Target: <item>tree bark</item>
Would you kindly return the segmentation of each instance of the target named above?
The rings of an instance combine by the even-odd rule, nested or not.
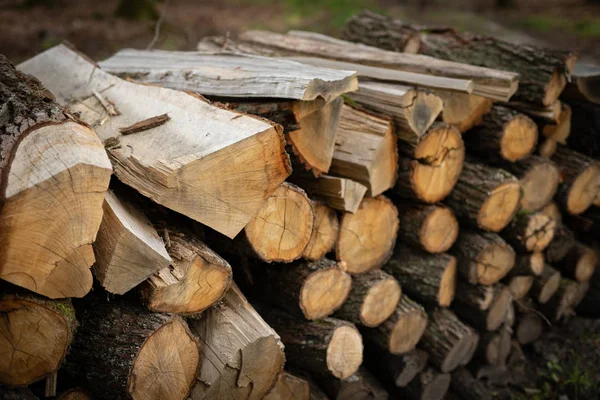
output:
[[[546,264],[542,272],[534,281],[530,291],[531,297],[539,303],[542,304],[546,303],[556,292],[560,283],[561,274],[549,264]]]
[[[511,349],[511,334],[512,330],[508,327],[505,326],[500,328],[497,332],[486,332],[480,337],[478,355],[486,364],[496,366],[501,366],[505,365]]]
[[[313,261],[321,259],[334,248],[339,236],[339,220],[336,212],[322,202],[313,201],[312,204],[315,216],[314,227],[309,241],[302,255],[303,258]]]
[[[561,278],[557,291],[546,303],[539,305],[538,309],[553,323],[564,321],[569,319],[575,315],[575,309],[587,293],[588,287],[588,283],[581,283],[565,278]]]
[[[397,203],[402,221],[398,233],[398,237],[402,243],[406,243],[414,247],[420,248],[430,253],[442,253],[448,250],[455,242],[459,231],[459,226],[453,211],[449,208],[443,205],[432,205],[416,203],[401,204]]]
[[[387,197],[381,195],[374,198],[364,198],[355,214],[345,214],[341,217],[339,238],[336,247],[336,260],[346,262],[348,273],[357,274],[380,268],[391,256],[396,240],[399,225],[398,210]]]
[[[509,289],[500,284],[492,286],[473,285],[463,281],[459,280],[457,284],[456,296],[451,309],[462,319],[476,329],[484,331],[495,331],[506,321],[510,314],[514,312],[512,295]]]
[[[545,214],[540,212],[530,214],[524,213],[519,213],[507,227],[503,230],[502,235],[513,248],[518,251],[529,252],[542,252],[549,244],[553,238],[556,225],[556,222]]]
[[[493,394],[482,381],[475,378],[467,368],[459,368],[452,373],[452,378],[450,383],[451,393],[455,394],[457,399],[464,400],[490,400],[493,398]]]
[[[389,396],[388,392],[384,388],[370,372],[362,366],[358,371],[348,378],[341,380],[331,377],[326,377],[320,380],[322,388],[323,386],[327,393],[332,399],[339,400],[359,400],[363,399],[382,400],[387,400]]]
[[[451,379],[451,375],[446,373],[442,373],[430,367],[421,373],[404,388],[400,390],[401,394],[412,400],[442,400],[444,397],[449,387]]]
[[[306,381],[287,372],[282,372],[279,377],[275,386],[264,398],[264,400],[311,400],[310,386]]]
[[[477,228],[493,232],[499,232],[509,223],[518,211],[521,199],[521,191],[520,184],[514,176],[504,170],[477,163],[465,162],[461,173],[455,186],[446,199],[446,203],[450,206],[460,219]]]
[[[555,264],[556,266],[564,277],[575,280],[579,282],[586,282],[592,277],[595,270],[598,259],[594,251],[590,248],[578,242],[575,243],[575,244],[561,261]]]
[[[368,327],[375,327],[379,325],[389,318],[396,308],[400,299],[402,292],[401,287],[394,277],[380,270],[374,270],[366,273],[355,275],[352,279],[352,287],[348,296],[341,307],[334,315],[335,317]],[[327,296],[331,295],[329,290]]]
[[[548,263],[552,264],[557,263],[564,259],[575,245],[575,237],[573,232],[562,223],[557,223],[557,225],[553,239],[545,250],[545,256]]]
[[[369,370],[374,372],[384,383],[389,383],[389,386],[405,387],[411,381],[427,366],[428,356],[427,352],[417,348],[400,355],[391,354],[388,350],[380,347],[368,340],[365,342],[365,363]]]
[[[425,305],[447,307],[451,304],[455,294],[456,274],[456,258],[444,253],[434,255],[410,248],[402,244],[398,244],[390,261],[384,266],[384,270],[395,277],[401,285],[405,293]]]

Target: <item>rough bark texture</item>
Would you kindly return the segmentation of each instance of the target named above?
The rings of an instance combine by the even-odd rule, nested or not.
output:
[[[478,357],[488,365],[499,366],[505,365],[511,348],[511,342],[512,330],[505,325],[495,332],[487,332],[481,335],[478,348]]]
[[[392,354],[386,349],[381,348],[369,340],[365,341],[365,363],[368,368],[375,373],[378,378],[389,386],[405,387],[414,378],[427,366],[428,356],[427,352],[420,349],[416,348],[402,355],[396,355]]]
[[[514,311],[512,295],[508,289],[500,284],[489,286],[473,285],[460,280],[457,283],[456,297],[452,305],[452,310],[462,319],[476,329],[484,331],[494,331],[500,327]]]
[[[358,371],[348,378],[341,380],[331,377],[326,377],[320,380],[321,385],[332,399],[341,400],[359,400],[363,399],[382,400],[387,400],[389,396],[387,392],[374,376],[365,368],[361,367]]]
[[[441,373],[433,368],[430,367],[422,372],[405,387],[399,391],[402,395],[411,400],[442,400],[444,397],[450,385],[451,375],[446,373]]]
[[[459,226],[452,210],[442,205],[416,204],[402,204],[396,203],[399,209],[401,220],[398,236],[401,242],[406,243],[414,247],[420,248],[431,253],[439,253],[447,251],[454,243],[458,235],[459,230]]]
[[[454,298],[456,278],[456,258],[444,253],[434,255],[412,249],[402,244],[398,244],[391,259],[384,265],[384,270],[395,277],[400,283],[405,293],[426,306],[437,306],[448,307]]]
[[[575,245],[575,237],[573,231],[561,223],[558,223],[555,230],[554,237],[544,252],[547,262],[551,264],[557,263],[564,259],[569,252]]]
[[[518,255],[515,262],[515,265],[508,274],[507,277],[524,276],[531,276],[529,275],[537,276],[541,274],[543,270],[544,266],[544,254],[540,252],[533,252],[535,253],[522,254]]]
[[[523,252],[539,252],[544,250],[549,244],[553,238],[556,222],[545,214],[539,212],[531,214],[523,213],[518,213],[511,223],[502,231],[502,235],[515,250]]]
[[[493,394],[482,381],[475,378],[467,368],[459,368],[452,373],[452,379],[450,384],[451,392],[456,395],[458,399],[465,400],[489,400],[493,398]]]
[[[455,187],[446,199],[446,203],[450,206],[459,218],[473,226],[488,231],[497,232],[503,229],[510,221],[518,211],[521,198],[519,181],[511,174],[502,169],[487,166],[479,163],[465,162],[462,171]]]
[[[593,104],[590,102],[569,101],[572,110],[571,127],[571,134],[567,140],[568,147],[585,155],[596,159],[600,158],[600,104]]]

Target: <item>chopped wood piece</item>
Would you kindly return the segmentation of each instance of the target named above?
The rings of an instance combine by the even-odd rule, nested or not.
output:
[[[429,354],[429,361],[443,372],[451,372],[460,365],[467,364],[470,360],[472,356],[471,346],[478,341],[478,335],[472,328],[465,324],[452,312],[446,309],[436,309],[430,315],[430,323],[425,332],[419,346]]]
[[[543,333],[545,322],[535,309],[531,311],[520,314],[517,320],[517,326],[515,332],[515,336],[520,344],[524,345],[536,341]]]
[[[556,152],[553,154],[552,159],[558,166],[560,171],[562,180],[558,190],[557,199],[560,205],[570,214],[577,215],[582,213],[592,205],[599,190],[600,186],[600,168],[598,162],[564,146],[559,145]]]
[[[368,340],[365,343],[365,363],[371,372],[372,371],[385,383],[389,381],[390,386],[404,387],[414,378],[427,366],[428,354],[423,350],[416,348],[406,353],[399,355],[392,354],[386,349],[380,347]]]
[[[507,276],[509,277],[520,276],[531,276],[529,275],[539,276],[542,272],[544,268],[545,264],[544,254],[541,252],[535,252],[527,254],[521,254],[516,257],[515,266],[511,270]]]
[[[90,393],[85,390],[81,388],[72,388],[62,393],[57,399],[58,400],[92,400],[92,397]]]
[[[578,58],[575,53],[543,49],[506,42],[487,36],[476,35],[469,33],[459,33],[451,28],[409,25],[403,23],[390,17],[386,17],[368,12],[353,17],[347,24],[342,35],[344,39],[380,47],[388,50],[403,51],[408,49],[398,47],[398,43],[411,43],[411,50],[417,53],[450,61],[467,63],[500,70],[513,71],[519,74],[519,91],[512,97],[516,100],[543,105],[554,103],[566,85],[567,79]]]
[[[561,110],[558,119],[556,123],[550,124],[542,124],[541,130],[540,130],[544,137],[551,139],[561,144],[567,144],[567,139],[570,135],[571,131],[572,109],[568,104],[561,102]]]
[[[284,309],[293,314],[311,320],[318,320],[330,315],[344,304],[354,283],[350,275],[345,272],[343,263],[339,263],[326,259],[311,262],[305,261],[297,261],[287,266],[258,264],[252,266],[252,279],[255,285],[255,295],[264,301]]]
[[[545,214],[540,212],[530,214],[524,213],[518,213],[511,223],[503,230],[502,235],[516,250],[528,252],[539,252],[544,250],[553,239],[556,222]]]
[[[396,203],[399,209],[402,221],[398,232],[398,236],[401,242],[409,244],[414,247],[420,248],[430,253],[441,253],[450,249],[456,240],[459,232],[459,225],[453,211],[449,208],[443,205],[411,204],[400,204]]]
[[[19,65],[22,71],[36,75],[51,90],[60,94],[59,101],[70,106],[74,112],[79,112],[83,120],[94,127],[101,140],[117,137],[121,145],[107,150],[113,162],[117,178],[158,203],[206,225],[231,238],[235,236],[256,214],[271,194],[275,191],[291,172],[289,158],[284,150],[284,139],[280,128],[264,120],[221,109],[209,104],[200,96],[156,86],[135,84],[106,73],[80,54],[63,45],[59,45]],[[171,122],[149,130],[132,135],[121,135],[117,129],[168,112]],[[111,117],[93,94],[94,89],[112,102],[121,114]]]
[[[397,307],[390,317],[380,325],[374,328],[366,328],[364,331],[366,335],[380,347],[386,349],[393,354],[402,354],[410,351],[415,348],[422,336],[427,326],[428,318],[426,313],[423,307],[403,294]]]
[[[459,235],[456,245],[452,248],[452,254],[457,257],[458,272],[472,284],[491,285],[497,282],[501,279],[513,268],[516,256],[514,251],[501,237],[496,234],[492,233],[469,231],[463,231]]]
[[[558,223],[552,240],[545,250],[545,256],[548,263],[553,264],[558,263],[563,260],[575,245],[576,242],[574,234],[571,230],[561,223]]]
[[[542,304],[546,303],[556,292],[560,284],[561,274],[550,265],[546,264],[541,274],[537,277],[535,279],[530,290],[531,297],[539,303]]]
[[[321,384],[325,389],[327,393],[332,399],[339,400],[359,400],[363,399],[382,400],[387,400],[389,396],[387,392],[372,374],[366,368],[361,367],[358,371],[348,378],[341,380],[330,377],[326,377],[320,380]]]
[[[510,291],[512,295],[514,300],[519,300],[526,296],[529,292],[533,284],[535,277],[532,275],[516,275],[510,277],[506,279],[506,284]]]
[[[91,265],[95,262],[92,245],[102,219],[102,204],[109,182],[112,169],[103,147],[95,132],[59,105],[54,96],[35,77],[18,72],[5,57],[0,55],[0,102],[3,108],[0,124],[0,247],[2,251],[0,258],[0,278],[49,298],[83,297],[92,287]]]
[[[103,218],[95,241],[93,245],[96,261],[93,267],[94,276],[108,292],[116,294],[123,294],[135,287],[153,274],[164,268],[168,268],[172,261],[158,233],[146,215],[124,197],[110,190],[106,195],[103,207]]]
[[[0,383],[12,386],[25,386],[44,378],[58,370],[63,362],[72,340],[77,324],[74,310],[69,299],[50,300],[18,289],[5,284],[2,288],[3,294],[0,298],[0,333],[0,354],[4,355],[3,360],[0,364]]]
[[[441,97],[443,104],[442,118],[443,122],[447,123],[456,127],[461,133],[465,132],[481,123],[484,117],[492,108],[493,101],[488,98],[460,92],[447,90],[436,90],[436,94]]]
[[[580,243],[575,243],[573,247],[568,252],[564,258],[559,262],[555,264],[561,272],[561,274],[567,278],[582,282],[588,281],[592,276],[595,270],[598,259],[594,251],[590,248]]]
[[[455,294],[456,276],[456,258],[445,253],[432,255],[422,251],[412,249],[402,244],[398,244],[391,259],[384,265],[384,270],[395,277],[400,283],[404,291],[413,298],[425,305],[447,307],[451,304]]]
[[[127,127],[119,128],[119,132],[124,135],[127,135],[144,131],[160,126],[166,123],[170,118],[167,113],[157,116],[146,119],[133,124],[133,125]]]
[[[489,113],[483,117],[482,123],[470,130],[463,137],[467,151],[489,161],[496,161],[506,160],[514,162],[529,156],[534,150],[537,142],[538,134],[537,126],[531,119],[520,113],[502,106],[494,105]]]
[[[513,302],[513,298],[509,289],[499,284],[492,286],[473,285],[460,280],[457,283],[457,289],[455,298],[452,304],[452,310],[462,319],[475,328],[480,330],[495,331],[504,323],[509,315],[514,312]]]
[[[548,203],[546,206],[539,210],[541,212],[545,214],[556,221],[557,223],[557,228],[562,222],[562,215],[557,203],[553,202]],[[555,236],[556,238],[556,233]]]
[[[553,323],[566,320],[575,315],[575,309],[580,301],[584,298],[589,286],[587,283],[581,283],[564,278],[562,278],[555,294],[546,303],[539,305],[538,309]]]
[[[363,348],[362,337],[353,324],[334,318],[327,318],[317,321],[309,321],[297,319],[287,314],[272,309],[265,311],[265,318],[281,336],[282,341],[285,346],[286,359],[291,364],[315,373],[342,379],[346,379],[355,373],[363,362]]]
[[[326,175],[321,175],[318,179],[302,177],[292,177],[292,181],[304,189],[314,198],[322,199],[329,206],[337,210],[353,213],[357,211],[362,200],[367,191],[367,187],[350,179],[343,178]]]
[[[572,109],[572,124],[571,129],[573,134],[569,136],[567,143],[568,147],[585,155],[593,158],[597,160],[600,158],[600,142],[599,138],[600,132],[600,104],[593,104],[589,102],[581,101],[571,101],[569,103]]]
[[[122,298],[112,298],[110,302],[106,301],[106,293],[97,292],[89,296],[77,311],[79,325],[65,367],[71,378],[83,383],[90,388],[95,399],[127,399],[132,398],[157,399],[186,399],[197,374],[200,358],[199,344],[190,331],[186,323],[180,317],[164,313],[152,313]]]
[[[320,97],[329,101],[344,93],[355,90],[359,86],[355,73],[308,66],[295,62],[264,57],[225,53],[217,54],[194,52],[124,49],[99,64],[102,69],[125,78],[130,78],[140,82],[158,85],[180,90],[197,92],[206,95],[248,98],[254,97],[263,98],[283,98],[299,100],[314,100]]]
[[[446,203],[450,206],[459,218],[478,228],[493,232],[500,232],[513,218],[519,209],[521,198],[521,188],[519,183],[513,175],[502,169],[492,167],[482,164],[470,162],[465,162],[462,171],[454,187],[446,199]]]
[[[283,347],[278,334],[267,324],[249,303],[237,287],[233,285],[221,302],[205,311],[198,319],[189,319],[192,330],[200,337],[202,361],[198,378],[190,396],[192,400],[207,400],[223,398],[257,400],[262,399],[274,386],[282,370],[285,359]]]
[[[310,260],[319,260],[332,250],[338,239],[339,233],[339,221],[336,212],[325,204],[313,200],[312,205],[315,216],[315,220],[313,230],[309,241],[302,255],[303,258]]]
[[[479,346],[479,351],[481,359],[485,361],[488,365],[492,365],[496,366],[501,365],[505,365],[511,349],[511,329],[506,326],[500,328],[497,332],[487,332],[480,337]]]
[[[374,198],[364,198],[355,214],[345,214],[341,217],[339,238],[336,247],[336,254],[337,260],[346,262],[348,273],[357,274],[380,268],[391,256],[395,243],[399,225],[398,210],[387,197],[380,195]]]
[[[329,173],[352,179],[361,183],[368,188],[368,195],[372,197],[380,194],[394,185],[398,166],[397,138],[394,132],[393,122],[348,106],[344,104],[335,139],[335,148]]]
[[[523,211],[530,212],[538,211],[549,203],[557,192],[560,181],[560,174],[556,164],[544,157],[534,155],[513,163],[503,163],[502,168],[509,172],[519,179],[522,192],[521,203],[521,208]]]
[[[552,156],[556,151],[558,144],[555,140],[551,139],[543,139],[538,142],[537,154],[538,154],[542,157],[550,159]]]
[[[263,400],[311,400],[310,386],[306,381],[287,372],[284,372],[280,374],[275,386]]]
[[[380,270],[375,270],[356,275],[352,279],[352,288],[347,298],[341,308],[336,312],[335,317],[368,327],[375,327],[379,325],[389,318],[396,308],[400,299],[402,292],[401,287],[394,277]]]
[[[411,400],[442,400],[445,396],[450,384],[451,379],[451,375],[446,373],[441,373],[430,367],[422,372],[405,387],[400,391],[402,395]]]
[[[464,147],[460,133],[457,129],[449,125],[441,123],[436,123],[417,141],[409,141],[407,137],[398,136],[403,142],[399,147],[400,156],[399,161],[399,176],[393,191],[400,196],[428,203],[435,203],[445,198],[452,190],[459,179],[463,166],[465,154]]]
[[[471,400],[489,400],[493,399],[494,394],[488,389],[484,382],[474,377],[468,369],[463,367],[453,371],[450,384],[451,392],[456,397],[450,397],[450,399]]]

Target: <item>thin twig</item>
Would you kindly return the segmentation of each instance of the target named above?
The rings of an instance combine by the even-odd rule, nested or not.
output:
[[[149,44],[146,49],[149,50],[153,48],[157,41],[159,37],[160,33],[160,29],[165,17],[166,13],[169,3],[170,0],[165,0],[162,11],[158,20],[155,26],[155,30],[153,39],[152,40]]]

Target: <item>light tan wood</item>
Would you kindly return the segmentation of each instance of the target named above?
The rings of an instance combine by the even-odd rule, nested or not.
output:
[[[556,227],[556,222],[544,213],[537,212],[532,214],[522,213],[518,214],[512,222],[502,232],[503,237],[516,249],[520,251],[531,252],[541,252],[549,245],[553,238]]]
[[[364,198],[355,214],[343,214],[340,223],[340,233],[336,248],[336,256],[339,261],[345,261],[349,273],[356,274],[379,268],[389,259],[393,250],[399,225],[398,210],[390,200],[381,194],[374,198]]]
[[[308,260],[317,260],[323,257],[334,248],[334,246],[338,239],[339,233],[339,220],[336,211],[322,203],[313,201],[312,204],[315,216],[315,221],[311,237],[302,255],[302,257]]]
[[[306,190],[314,198],[321,199],[330,207],[337,210],[353,213],[357,211],[360,204],[367,191],[367,187],[357,182],[350,179],[326,175],[322,175],[317,179],[308,179],[304,177],[293,178],[293,182]]]
[[[550,158],[552,157],[556,150],[558,145],[556,141],[555,140],[546,138],[547,139],[541,139],[538,148],[537,152],[541,157]]]
[[[59,96],[58,100],[80,114],[82,119],[94,128],[102,141],[112,138],[108,152],[115,166],[115,174],[120,180],[156,202],[198,221],[229,237],[234,237],[255,215],[267,199],[291,172],[288,155],[284,152],[284,139],[280,129],[264,120],[218,108],[207,103],[201,96],[160,87],[131,83],[104,72],[83,56],[63,45],[59,45],[19,65],[20,70],[35,75]],[[121,135],[119,129],[166,113],[170,120],[162,125],[130,135]],[[95,94],[112,103],[119,115],[110,115]]]
[[[556,165],[551,161],[543,157],[534,155],[527,158],[516,163],[503,164],[504,168],[516,176],[519,180],[522,192],[521,203],[521,208],[526,212],[532,212],[537,211],[549,203],[557,192],[560,181],[560,174]]]
[[[571,108],[568,104],[561,102],[561,110],[558,119],[555,124],[547,124],[542,127],[541,132],[546,138],[551,139],[561,144],[566,144],[567,139],[571,132],[571,120],[572,112]]]
[[[460,92],[447,90],[436,90],[436,94],[442,99],[444,107],[442,113],[442,119],[444,122],[454,126],[462,133],[480,124],[485,114],[489,112],[494,102],[488,98]]]
[[[168,268],[172,261],[161,238],[147,216],[132,204],[112,191],[106,193],[103,208],[103,219],[93,246],[96,259],[93,269],[95,277],[107,291],[116,294],[124,294],[153,274],[164,268]]]
[[[541,304],[547,303],[555,294],[560,284],[561,274],[550,265],[546,264],[541,274],[537,277],[535,279],[530,290],[532,298]]]
[[[344,104],[340,121],[336,134],[333,158],[329,173],[352,179],[361,183],[368,188],[367,194],[372,197],[380,194],[394,185],[398,166],[397,142],[392,121],[379,117]]]
[[[405,203],[397,202],[402,222],[398,233],[399,239],[403,242],[422,249],[430,253],[442,253],[450,249],[456,240],[459,232],[459,225],[454,213],[450,208],[442,205],[434,205],[414,203]]]
[[[535,277],[533,276],[521,275],[519,276],[515,276],[509,279],[508,285],[507,285],[511,292],[515,300],[519,300],[525,297],[528,293],[533,284]]]
[[[284,372],[280,374],[275,386],[264,398],[264,400],[310,400],[311,398],[310,387],[308,382],[287,372]]]
[[[456,295],[451,309],[463,320],[478,330],[489,331],[495,331],[514,314],[513,299],[511,291],[503,285],[499,284],[492,286],[474,285],[460,280],[457,282]]]
[[[284,360],[283,348],[278,335],[261,317],[247,301],[234,284],[221,303],[203,313],[199,319],[191,323],[191,329],[201,338],[201,365],[198,380],[190,396],[192,400],[225,398],[236,399],[261,399],[274,387],[283,368]]]
[[[558,224],[562,224],[562,215],[560,210],[556,202],[551,202],[546,205],[546,206],[539,210],[539,212],[543,213],[552,219]]]

